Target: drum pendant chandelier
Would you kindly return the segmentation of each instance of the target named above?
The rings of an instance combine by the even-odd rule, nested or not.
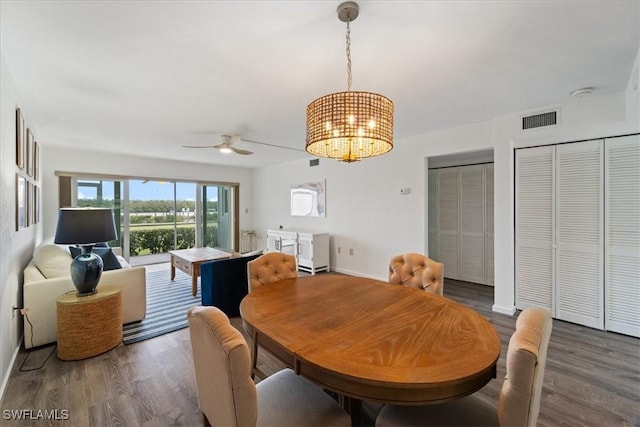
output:
[[[385,154],[393,148],[393,119],[394,105],[390,99],[382,95],[369,92],[351,91],[352,76],[351,71],[350,38],[350,23],[358,17],[359,8],[356,2],[344,2],[337,9],[339,21],[346,22],[346,45],[348,86],[347,91],[329,94],[316,99],[307,106],[306,127],[306,151],[315,156],[331,158],[350,163],[365,158]]]

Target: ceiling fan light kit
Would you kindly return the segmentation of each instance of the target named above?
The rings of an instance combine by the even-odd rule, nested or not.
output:
[[[329,94],[316,99],[307,106],[306,129],[306,151],[315,156],[335,159],[349,163],[365,158],[385,154],[393,148],[393,119],[394,105],[390,99],[377,93],[358,91],[351,91],[350,23],[359,15],[359,8],[356,2],[344,2],[337,9],[339,21],[346,22],[346,45],[348,86],[347,91]]]

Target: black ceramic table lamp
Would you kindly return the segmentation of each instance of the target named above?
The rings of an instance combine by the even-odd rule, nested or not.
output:
[[[60,208],[56,232],[54,240],[54,244],[78,244],[82,249],[82,253],[73,259],[71,266],[71,278],[78,292],[78,296],[87,296],[95,293],[103,268],[103,262],[100,256],[92,252],[93,245],[100,242],[106,242],[118,239],[112,210],[108,208]]]

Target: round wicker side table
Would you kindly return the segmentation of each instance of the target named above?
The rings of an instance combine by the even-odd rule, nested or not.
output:
[[[56,299],[57,321],[57,355],[60,360],[78,360],[92,357],[110,350],[118,345],[123,339],[122,322],[121,292],[119,287],[99,287],[96,294],[79,298],[75,292],[64,294]]]

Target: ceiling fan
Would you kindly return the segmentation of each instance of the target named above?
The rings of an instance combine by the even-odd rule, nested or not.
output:
[[[250,155],[254,153],[248,150],[240,149],[233,146],[237,143],[242,140],[240,135],[235,135],[231,136],[227,135],[221,135],[222,143],[214,145],[183,145],[183,147],[190,148],[214,148],[218,149],[221,153],[229,153],[233,152],[237,154],[244,155]]]

